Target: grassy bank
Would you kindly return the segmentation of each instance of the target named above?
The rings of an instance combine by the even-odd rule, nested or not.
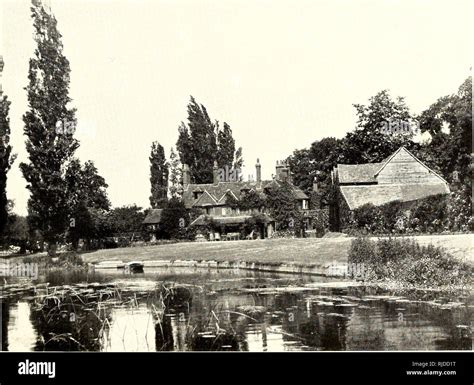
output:
[[[474,266],[458,260],[443,248],[432,244],[426,245],[421,245],[413,239],[387,238],[372,240],[368,238],[357,238],[352,241],[348,259],[351,276],[360,278],[366,282],[386,283],[397,287],[440,288],[449,289],[468,288],[472,286],[472,278],[474,274]]]
[[[308,238],[304,239],[268,239],[262,240],[218,242],[188,242],[165,245],[100,250],[81,255],[84,262],[95,263],[110,260],[120,260],[124,262],[135,260],[194,260],[237,261],[281,264],[279,263],[322,266],[332,263],[346,263],[353,238]],[[460,235],[445,235],[412,237],[421,245],[432,244],[436,246],[442,246],[458,260],[474,265],[474,234],[464,234]]]

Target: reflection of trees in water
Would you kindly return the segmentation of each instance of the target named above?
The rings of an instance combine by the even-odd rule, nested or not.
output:
[[[7,351],[8,349],[8,328],[10,309],[10,301],[7,299],[1,299],[1,311],[0,315],[2,328],[0,337],[1,341],[1,350],[3,351]]]
[[[169,287],[163,291],[164,295],[163,302],[164,307],[162,313],[157,313],[155,317],[155,328],[156,350],[161,351],[177,350],[182,351],[186,350],[201,351],[241,350],[242,335],[232,326],[235,319],[235,312],[230,310],[243,300],[243,296],[208,297],[201,291],[178,287],[169,292]]]

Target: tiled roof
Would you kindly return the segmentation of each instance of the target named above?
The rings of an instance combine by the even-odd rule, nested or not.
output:
[[[263,188],[269,185],[272,186],[280,186],[275,180],[267,180],[259,183],[255,181],[239,182],[220,182],[217,184],[189,184],[185,189],[183,193],[183,200],[187,208],[204,205],[221,205],[225,203],[225,199],[222,199],[228,191],[232,192],[237,199],[241,197],[245,188],[252,189],[259,193],[263,193]],[[297,186],[292,187],[295,199],[308,199],[308,196],[301,190]],[[199,199],[194,199],[194,192],[199,190],[205,191],[204,192]],[[209,197],[203,198],[205,194],[211,196]]]
[[[383,163],[368,163],[366,164],[350,165],[342,164],[338,164],[337,167],[339,179],[339,183],[376,183],[375,175],[378,170],[383,166]]]
[[[395,201],[408,202],[420,199],[439,194],[445,194],[449,193],[449,189],[447,185],[443,183],[435,184],[400,184],[357,186],[340,186],[340,189],[348,205],[351,210],[355,209],[369,203],[376,205],[381,205]]]
[[[143,224],[159,224],[161,220],[161,217],[163,209],[152,209],[148,214],[145,219],[144,218]]]
[[[212,196],[205,190],[195,202],[196,206],[213,206],[217,204],[217,200]]]

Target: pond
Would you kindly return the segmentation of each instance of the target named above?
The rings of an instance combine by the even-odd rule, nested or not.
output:
[[[311,276],[289,275],[226,269],[165,268],[145,269],[144,273],[128,274],[122,270],[102,270],[98,272],[85,272],[81,270],[53,270],[42,274],[35,280],[22,279],[8,280],[2,287],[2,350],[15,351],[67,351],[71,350],[94,351],[260,351],[419,350],[472,350],[473,293],[453,296],[430,291],[396,293],[343,280]]]

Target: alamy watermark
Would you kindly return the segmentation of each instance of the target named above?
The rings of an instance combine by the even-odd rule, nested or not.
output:
[[[0,277],[24,277],[28,278],[37,279],[38,277],[39,267],[38,263],[17,263],[11,262],[9,260],[0,262]]]
[[[381,132],[388,135],[415,134],[420,131],[420,125],[418,121],[414,120],[410,121],[401,119],[388,119],[381,124],[380,131]]]

